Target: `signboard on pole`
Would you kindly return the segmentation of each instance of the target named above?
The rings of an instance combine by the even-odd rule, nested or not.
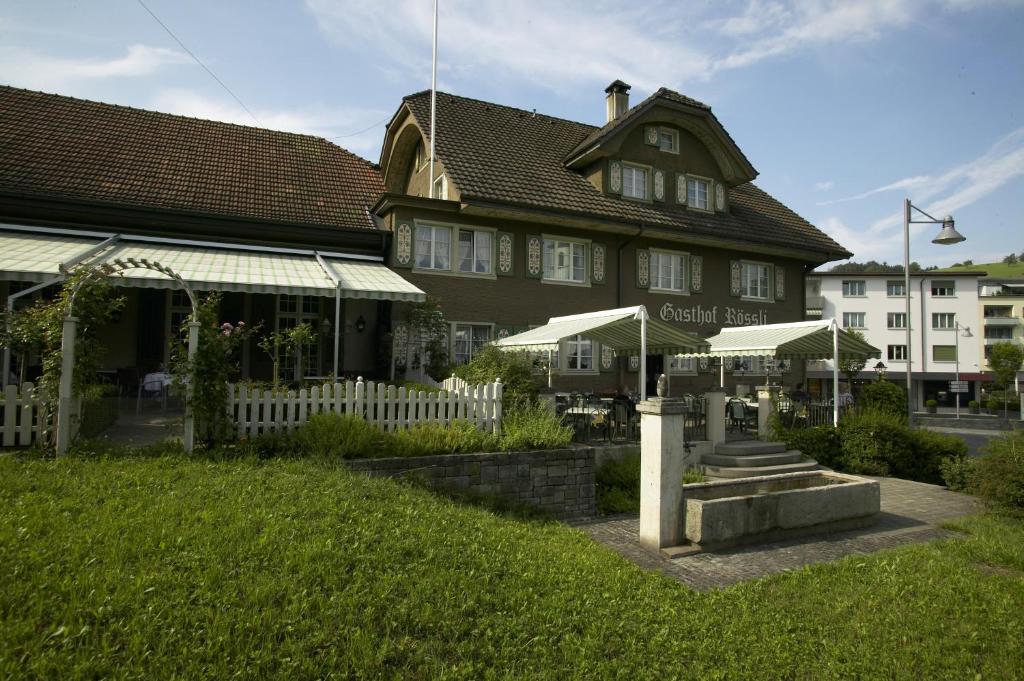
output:
[[[953,381],[949,381],[949,388],[950,392],[957,393],[968,393],[968,381]]]

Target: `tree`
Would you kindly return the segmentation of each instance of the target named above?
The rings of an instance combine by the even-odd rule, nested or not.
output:
[[[1010,265],[1017,264],[1018,258],[1015,253],[1011,253],[1003,258],[1002,263]]]
[[[839,371],[845,375],[852,391],[852,386],[854,378],[863,370],[867,362],[867,358],[853,357],[841,357],[838,365]],[[863,334],[857,331],[842,331],[850,336],[862,341],[867,341]]]
[[[1004,407],[1004,417],[1006,416],[1008,399],[1007,401],[1005,392],[1014,380],[1024,361],[1024,350],[1012,343],[1006,342],[1000,342],[992,346],[988,362],[993,372],[996,384],[1004,391],[1003,403]]]

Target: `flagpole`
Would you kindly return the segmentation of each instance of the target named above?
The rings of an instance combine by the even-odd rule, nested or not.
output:
[[[438,16],[438,0],[434,0],[433,23],[432,71],[431,96],[430,133],[430,150],[429,193],[429,198],[435,198],[435,162],[436,122],[436,83],[437,61],[437,38]]]

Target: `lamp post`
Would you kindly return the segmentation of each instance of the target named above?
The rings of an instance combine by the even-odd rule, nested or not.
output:
[[[884,377],[887,369],[886,365],[880,360],[873,368],[875,372],[878,379],[880,379]]]
[[[906,376],[908,425],[911,421],[913,413],[912,384],[912,357],[910,281],[909,232],[910,224],[942,224],[942,230],[931,242],[941,245],[950,245],[964,241],[966,239],[956,231],[954,218],[948,215],[940,221],[912,204],[908,197],[904,206],[904,275],[906,306]],[[916,211],[928,219],[912,220],[912,210]],[[920,321],[924,325],[924,318]]]
[[[955,393],[956,397],[956,419],[960,419],[960,400],[959,383],[960,379],[959,368],[959,338],[962,332],[963,337],[969,338],[973,336],[969,327],[962,326],[959,321],[955,321],[954,329],[955,333],[955,361],[956,359],[955,372],[958,391]]]

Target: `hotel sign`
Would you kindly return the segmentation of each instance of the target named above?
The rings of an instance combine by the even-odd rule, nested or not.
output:
[[[716,306],[706,307],[699,304],[685,307],[679,306],[667,301],[660,309],[659,317],[666,322],[672,321],[693,324],[701,326],[714,326],[718,327],[735,326],[763,325],[768,323],[768,316],[766,311],[762,309],[751,312],[729,306]]]

